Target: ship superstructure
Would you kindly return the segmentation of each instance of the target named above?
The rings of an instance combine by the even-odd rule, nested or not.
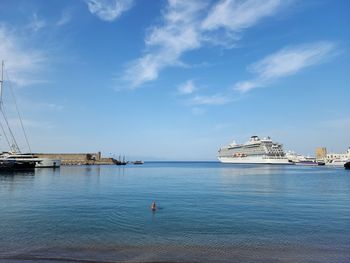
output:
[[[273,142],[270,137],[263,138],[261,139],[257,136],[251,136],[248,142],[242,144],[238,144],[235,142],[230,143],[230,144],[219,149],[218,158],[220,162],[225,163],[234,163],[257,164],[292,164],[285,155],[282,144]]]

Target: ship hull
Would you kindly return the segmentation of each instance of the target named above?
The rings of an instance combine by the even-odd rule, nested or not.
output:
[[[350,170],[350,161],[346,163],[345,162],[344,167],[345,169]]]
[[[30,161],[24,161],[10,160],[6,160],[6,159],[0,161],[0,172],[4,172],[23,171],[34,171],[35,166],[36,162]]]
[[[314,166],[323,165],[316,162],[310,161],[298,161],[300,162],[295,162],[295,165],[308,166]]]
[[[35,168],[57,168],[61,166],[61,160],[57,159],[42,158],[38,163],[37,162]]]
[[[295,164],[291,162],[286,158],[273,158],[253,157],[241,157],[243,158],[235,157],[218,157],[219,161],[223,163],[240,164],[269,164],[288,165],[292,165]]]
[[[325,165],[328,166],[333,166],[340,167],[344,166],[347,162],[348,161],[334,161],[332,162],[326,162]]]

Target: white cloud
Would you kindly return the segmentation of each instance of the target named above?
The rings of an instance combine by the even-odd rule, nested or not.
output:
[[[197,17],[200,10],[204,8],[204,4],[200,1],[196,0],[192,1],[174,0],[169,0],[168,5],[163,15],[161,25],[150,28],[146,37],[145,42],[148,51],[143,56],[129,64],[124,74],[124,78],[131,86],[131,88],[135,88],[146,82],[154,80],[158,78],[160,70],[168,66],[180,65],[181,63],[179,59],[183,52],[200,47],[200,42],[198,32],[196,29]]]
[[[242,81],[235,84],[235,89],[240,91],[241,92],[245,92],[250,90],[254,88],[256,88],[260,86],[260,83],[255,81]]]
[[[195,115],[200,115],[206,112],[206,110],[201,107],[201,108],[197,107],[193,107],[194,106],[198,106],[223,105],[228,103],[232,101],[231,97],[226,95],[217,93],[218,94],[209,95],[205,95],[193,94],[194,93],[199,89],[194,85],[194,84],[193,80],[188,80],[178,86],[178,94],[183,95],[193,95],[190,97],[186,97],[187,99],[185,100],[186,104],[192,107],[192,112]]]
[[[63,11],[60,18],[56,23],[57,26],[62,26],[67,24],[71,21],[72,17],[71,11],[68,9],[67,9]]]
[[[232,101],[233,100],[229,97],[222,94],[216,94],[212,95],[206,96],[197,95],[190,99],[189,102],[192,105],[223,105],[228,103]]]
[[[286,48],[274,54],[268,56],[259,62],[255,63],[251,66],[251,71],[258,74],[265,79],[277,78],[285,76],[296,73],[301,69],[322,62],[334,47],[334,44],[329,42],[318,42],[314,43],[290,48]]]
[[[249,0],[245,1],[229,0],[224,0],[215,5],[211,12],[202,23],[202,27],[207,30],[214,30],[220,28],[225,28],[237,32],[249,27],[253,25],[260,19],[264,17],[273,15],[282,5],[282,0],[265,0],[262,4],[262,0]]]
[[[26,46],[26,41],[19,37],[13,32],[4,26],[0,24],[0,58],[5,61],[5,70],[9,73],[12,82],[19,86],[24,86],[36,83],[44,82],[38,74],[45,68],[47,57],[44,53],[37,50],[31,49]]]
[[[239,82],[235,84],[235,89],[241,92],[246,92],[255,88],[264,86],[277,79],[287,76],[295,74],[305,68],[322,63],[332,55],[336,44],[329,42],[318,42],[294,47],[288,47],[266,57],[260,61],[253,64],[248,69],[257,76],[253,80]]]
[[[263,5],[259,4],[257,0],[248,0],[244,2],[229,0],[221,1],[211,7],[208,1],[192,0],[168,0],[166,8],[163,10],[161,21],[158,26],[151,27],[147,32],[145,40],[146,49],[144,55],[128,64],[123,76],[123,80],[130,84],[130,88],[136,88],[145,83],[157,79],[161,70],[170,66],[181,66],[185,64],[180,61],[182,55],[186,52],[200,48],[207,43],[224,45],[232,48],[232,41],[239,39],[238,32],[255,24],[262,18],[276,13],[281,5],[281,1],[273,0],[269,0]],[[217,20],[221,17],[225,17],[225,20]]]
[[[179,94],[185,95],[190,94],[191,94],[198,89],[194,86],[193,80],[189,80],[185,82],[186,83],[181,84],[178,86],[178,90]]]
[[[42,19],[38,18],[37,14],[35,12],[32,17],[31,22],[29,24],[29,28],[34,31],[38,31],[46,26],[46,22]]]
[[[130,63],[127,68],[124,75],[124,79],[131,84],[131,88],[135,88],[139,86],[145,82],[153,80],[158,78],[158,72],[163,66],[171,63],[171,60],[164,56],[159,55],[155,54],[146,54],[146,55]]]
[[[204,114],[206,110],[201,107],[193,107],[196,106],[208,106],[223,105],[229,103],[233,101],[233,98],[228,94],[224,94],[218,93],[210,95],[206,95],[194,94],[199,89],[194,85],[193,80],[189,80],[179,85],[177,90],[179,95],[187,95],[185,100],[185,104],[192,107],[192,113],[195,115],[199,115]]]
[[[133,6],[134,0],[86,0],[86,2],[88,6],[89,11],[93,14],[97,16],[102,20],[106,21],[111,22],[118,18],[124,12],[128,10]]]

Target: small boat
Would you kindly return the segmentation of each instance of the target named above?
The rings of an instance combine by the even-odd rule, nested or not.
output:
[[[124,155],[122,160],[120,155],[118,160],[115,159],[113,160],[114,164],[119,165],[125,165],[129,162],[128,161],[127,162]]]
[[[317,164],[320,166],[324,166],[325,164],[325,162],[323,161],[317,161]]]
[[[145,163],[141,160],[136,160],[138,161],[131,162],[135,165],[141,165]]]
[[[116,160],[115,163],[117,165],[125,165],[129,162],[125,162]]]
[[[340,167],[345,165],[348,161],[349,160],[335,159],[333,160],[332,160],[328,162],[326,162],[326,165],[329,166],[339,166],[337,167],[341,166]]]
[[[347,161],[344,165],[344,168],[350,170],[350,161],[348,163]]]
[[[37,162],[35,167],[38,168],[59,168],[61,165],[61,160],[59,159],[42,158],[38,158],[39,162],[38,163]]]

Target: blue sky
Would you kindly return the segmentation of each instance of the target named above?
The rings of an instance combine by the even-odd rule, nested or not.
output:
[[[124,154],[130,158],[141,158],[147,160],[214,160],[219,147],[232,141],[245,142],[250,135],[270,136],[276,141],[283,143],[286,150],[292,150],[305,154],[313,154],[316,147],[325,145],[329,151],[344,152],[350,145],[349,90],[350,76],[350,57],[349,53],[350,33],[350,1],[252,0],[193,1],[177,0],[142,1],[130,0],[36,0],[1,0],[0,5],[0,58],[5,60],[6,72],[5,76],[4,103],[10,122],[23,151],[27,151],[8,87],[13,86],[32,149],[36,152],[87,152],[102,151],[104,155]],[[5,151],[8,147],[2,135],[0,145]]]

